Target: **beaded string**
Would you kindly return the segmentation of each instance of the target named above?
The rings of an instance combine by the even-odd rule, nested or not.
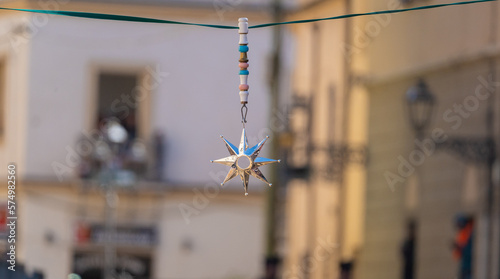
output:
[[[248,65],[249,67],[247,53],[249,49],[247,36],[248,32],[248,18],[239,18],[238,22],[239,32],[239,49],[240,55],[239,64],[240,72],[239,70],[240,81],[239,90],[240,102],[242,105],[241,109],[242,121],[243,127],[245,127],[247,113],[248,111],[247,105],[249,92],[248,91],[249,87],[248,82],[248,74],[249,76]]]

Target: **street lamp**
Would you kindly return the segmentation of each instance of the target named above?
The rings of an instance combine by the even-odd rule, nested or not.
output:
[[[406,93],[406,101],[407,101],[409,117],[412,127],[416,132],[418,136],[422,135],[425,129],[429,125],[430,121],[434,108],[435,103],[435,99],[433,95],[429,90],[427,84],[421,78],[416,85],[408,89]]]
[[[110,142],[117,144],[119,144],[123,143],[127,140],[128,134],[127,136],[127,132],[125,129],[121,124],[114,120],[111,120],[105,124],[104,128],[106,137],[108,138]]]
[[[484,163],[492,165],[495,158],[495,146],[492,136],[478,138],[474,137],[455,137],[451,136],[442,142],[436,142],[436,149],[438,149],[450,151],[458,155],[463,159],[468,162]],[[414,87],[409,88],[406,94],[406,99],[408,110],[410,123],[418,138],[424,136],[425,129],[429,126],[435,106],[435,98],[424,81],[421,78]]]
[[[287,151],[283,156],[286,163],[286,173],[287,179],[291,179],[295,178],[307,180],[314,175],[318,175],[328,180],[335,181],[340,181],[342,177],[345,166],[349,163],[353,163],[364,166],[367,162],[368,158],[368,149],[366,145],[362,144],[353,144],[345,142],[331,142],[326,145],[317,145],[312,142],[311,133],[313,108],[312,103],[312,97],[307,98],[294,95],[290,113],[297,116],[303,116],[306,120],[307,125],[305,125],[299,130],[288,131],[289,142],[280,145]],[[323,166],[313,169],[311,165],[312,163],[311,154],[317,151],[327,153],[328,162]],[[302,159],[298,164],[297,160],[292,160],[296,157]],[[297,147],[298,143],[303,143]],[[312,171],[316,172],[313,175]],[[295,152],[300,154],[293,154]]]

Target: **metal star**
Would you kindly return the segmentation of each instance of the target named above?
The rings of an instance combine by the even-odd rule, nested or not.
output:
[[[222,136],[221,137],[225,143],[230,155],[230,156],[216,160],[211,160],[212,163],[217,163],[229,166],[231,167],[225,179],[221,184],[221,186],[235,177],[239,175],[243,183],[246,197],[248,194],[247,190],[250,174],[269,185],[272,186],[267,180],[258,168],[258,167],[277,162],[281,160],[267,159],[269,158],[257,157],[260,151],[269,137],[268,136],[259,143],[251,148],[248,148],[248,144],[245,129],[243,129],[239,148],[237,148]]]

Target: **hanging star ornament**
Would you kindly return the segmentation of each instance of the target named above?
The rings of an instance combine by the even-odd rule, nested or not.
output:
[[[249,176],[251,175],[272,187],[258,167],[273,163],[280,162],[280,160],[269,159],[258,156],[262,148],[269,137],[268,136],[255,146],[248,148],[248,145],[245,128],[243,128],[240,144],[238,148],[228,141],[222,136],[221,137],[225,143],[230,155],[230,156],[215,160],[211,160],[212,163],[217,163],[230,166],[230,170],[221,185],[222,186],[229,181],[238,175],[242,180],[246,196],[248,195],[248,191]]]

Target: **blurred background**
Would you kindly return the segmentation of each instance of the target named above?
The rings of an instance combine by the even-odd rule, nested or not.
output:
[[[2,188],[0,192],[1,278],[74,279],[187,279],[202,278],[367,279],[500,278],[500,49],[499,6],[496,1],[426,10],[254,29],[249,32],[250,94],[246,129],[250,146],[270,135],[261,156],[282,160],[281,164],[260,169],[273,184],[272,188],[251,177],[248,198],[238,178],[220,188],[229,168],[208,162],[229,155],[219,135],[238,145],[242,127],[238,91],[238,31],[194,26],[108,21],[9,11],[0,12],[0,155]],[[237,26],[238,17],[248,17],[250,25],[455,2],[446,0],[299,0],[295,1],[235,0],[106,0],[13,0],[0,2],[1,7],[107,13],[191,22]],[[16,272],[8,271],[7,164],[16,164],[17,182]]]

